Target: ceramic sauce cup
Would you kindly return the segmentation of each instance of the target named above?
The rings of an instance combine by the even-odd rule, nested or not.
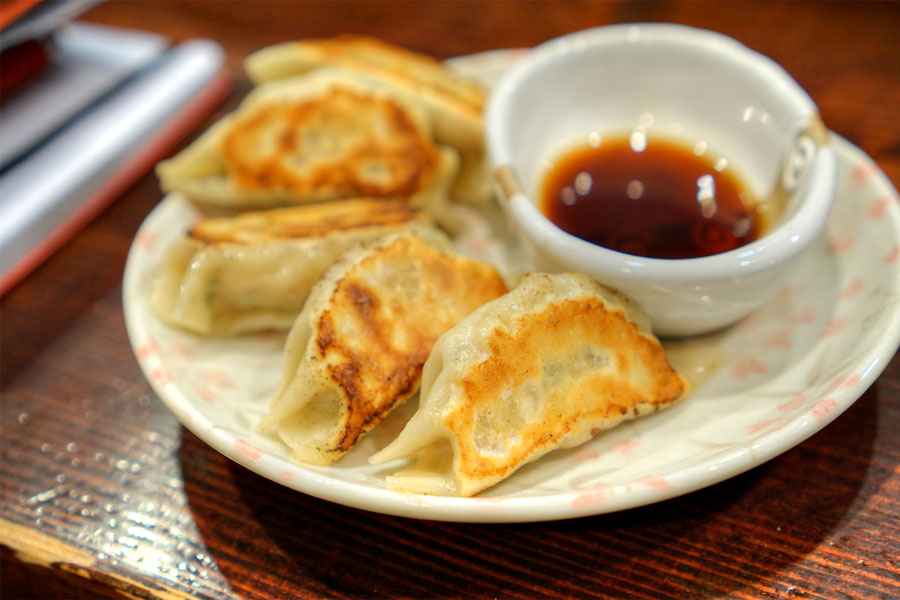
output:
[[[581,271],[633,298],[648,313],[658,336],[681,336],[699,334],[727,326],[754,311],[773,296],[800,256],[822,233],[836,193],[837,159],[813,101],[785,71],[773,61],[720,34],[678,25],[643,24],[602,27],[575,33],[547,42],[526,53],[503,75],[490,96],[486,112],[486,143],[503,209],[540,271]],[[566,232],[547,217],[541,205],[542,183],[567,153],[578,147],[602,147],[607,140],[627,138],[635,152],[658,139],[680,144],[718,169],[730,171],[745,184],[765,222],[758,238],[739,247],[705,256],[673,259],[641,256],[613,250]]]

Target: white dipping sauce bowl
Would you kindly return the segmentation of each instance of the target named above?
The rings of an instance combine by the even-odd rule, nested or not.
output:
[[[503,210],[541,271],[580,271],[628,295],[645,309],[658,336],[684,336],[704,333],[729,325],[757,309],[773,296],[800,256],[822,233],[834,200],[838,159],[812,100],[779,64],[721,34],[678,25],[643,24],[608,26],[582,31],[549,41],[527,52],[505,73],[491,93],[486,111],[486,144]],[[701,258],[679,259],[646,258],[609,250],[564,232],[543,214],[538,204],[542,180],[555,161],[570,149],[633,134],[677,140],[725,159],[759,199],[784,198],[778,217],[757,241],[730,251]]]

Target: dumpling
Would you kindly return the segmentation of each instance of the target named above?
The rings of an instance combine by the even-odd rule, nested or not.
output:
[[[211,212],[256,209],[358,197],[403,199],[434,212],[436,218],[443,218],[450,185],[459,167],[456,150],[434,145],[429,120],[418,105],[407,101],[374,78],[349,71],[322,69],[306,76],[263,84],[248,94],[237,111],[221,119],[182,152],[156,166],[163,190],[180,192]]]
[[[200,334],[231,335],[268,329],[288,330],[301,310],[310,290],[326,269],[351,247],[362,241],[409,229],[440,235],[424,212],[400,201],[364,199],[355,199],[248,213],[232,218],[213,218],[200,221],[172,248],[155,282],[150,304],[155,316],[171,325]]]
[[[657,339],[651,335],[647,317],[625,298],[584,275],[571,273],[553,274],[529,273],[513,291],[481,307],[440,338],[424,367],[419,408],[396,439],[369,459],[375,465],[414,456],[416,464],[387,478],[387,486],[395,490],[467,497],[501,481],[525,464],[557,448],[573,447],[620,422],[663,409],[683,396],[687,382],[671,368]]]
[[[343,456],[362,436],[418,390],[423,365],[439,336],[481,305],[505,293],[506,287],[494,268],[483,263],[445,252],[414,234],[396,234],[348,251],[314,288],[286,340],[283,373],[268,414],[259,426],[265,433],[275,430],[299,462],[329,465]]]
[[[245,70],[252,81],[258,84],[289,78],[324,67],[339,67],[372,76],[388,84],[394,89],[411,95],[417,102],[421,102],[432,117],[436,139],[440,142],[463,148],[475,148],[483,144],[483,130],[482,115],[486,97],[485,90],[476,82],[457,76],[441,62],[427,56],[369,37],[347,34],[326,39],[313,39],[280,44],[264,48],[250,55],[245,62]]]
[[[483,114],[486,92],[480,84],[456,75],[442,63],[430,57],[369,37],[345,34],[330,38],[290,42],[264,48],[250,55],[245,62],[245,70],[252,81],[259,83],[288,78],[323,67],[334,66],[366,74],[381,80],[411,101],[422,104],[431,117],[436,142],[457,148],[461,156],[460,174],[454,184],[453,197],[460,201],[474,203],[484,202],[492,197],[490,175],[483,147]]]

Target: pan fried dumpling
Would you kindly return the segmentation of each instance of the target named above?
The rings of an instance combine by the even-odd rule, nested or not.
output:
[[[389,84],[395,89],[412,95],[425,106],[432,116],[437,140],[458,147],[477,147],[483,143],[482,116],[486,93],[480,84],[456,75],[442,63],[432,58],[370,37],[348,34],[329,38],[290,42],[264,48],[250,55],[245,62],[245,70],[252,81],[258,84],[292,77],[325,67],[337,67],[366,74]]]
[[[247,213],[231,218],[212,218],[198,222],[172,249],[156,281],[150,305],[155,315],[169,324],[200,334],[230,335],[267,329],[288,330],[300,312],[310,290],[326,269],[348,249],[360,242],[412,228],[426,235],[441,236],[424,212],[400,201],[365,199],[349,200]]]
[[[436,142],[457,148],[461,156],[460,174],[454,184],[453,197],[462,202],[479,203],[491,198],[491,179],[483,148],[483,115],[486,93],[481,84],[456,75],[444,64],[430,57],[369,37],[346,34],[331,38],[296,41],[268,47],[251,54],[245,61],[245,70],[252,81],[260,83],[292,77],[324,67],[333,66],[366,74],[381,80],[411,101],[421,103],[431,117]]]
[[[259,426],[263,432],[276,431],[298,461],[315,464],[330,464],[342,457],[362,436],[418,390],[422,367],[437,338],[480,305],[505,293],[506,287],[494,268],[474,260],[447,253],[414,234],[396,234],[348,251],[313,289],[286,342],[283,374],[268,414]]]
[[[220,120],[178,155],[156,166],[163,190],[181,192],[198,204],[215,212],[265,208],[358,197],[406,199],[415,206],[424,206],[441,219],[451,183],[458,169],[458,155],[454,149],[436,146],[432,140],[429,121],[419,106],[405,100],[376,79],[350,71],[323,69],[307,76],[268,83],[254,89],[235,112]]]
[[[630,419],[665,408],[683,396],[687,382],[671,368],[657,339],[650,334],[648,318],[633,303],[582,274],[528,274],[513,291],[481,307],[440,338],[424,368],[418,409],[396,440],[369,459],[376,465],[404,457],[416,458],[416,464],[387,478],[389,489],[445,495],[469,496],[501,481],[525,464],[557,448],[573,447],[587,441],[595,434]]]

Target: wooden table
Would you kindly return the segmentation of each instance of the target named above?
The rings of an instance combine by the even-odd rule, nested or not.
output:
[[[877,382],[842,416],[808,441],[750,472],[684,497],[625,512],[567,521],[511,525],[466,525],[395,518],[347,508],[291,491],[230,462],[183,428],[150,390],[132,355],[122,322],[121,279],[126,252],[138,225],[161,197],[155,178],[147,174],[49,260],[2,298],[2,446],[0,527],[3,598],[179,598],[436,597],[487,598],[539,597],[682,598],[900,598],[900,355],[895,356]],[[200,2],[109,2],[87,13],[86,21],[159,31],[175,39],[210,37],[225,46],[235,89],[219,115],[249,91],[240,63],[249,52],[277,41],[349,32],[369,33],[440,58],[497,48],[528,46],[575,29],[624,21],[672,21],[719,30],[774,58],[788,69],[819,105],[826,124],[871,155],[896,185],[900,182],[900,43],[900,3],[670,3],[660,2],[560,3]]]

